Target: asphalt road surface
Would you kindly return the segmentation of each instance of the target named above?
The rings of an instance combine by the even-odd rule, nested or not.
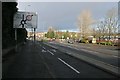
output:
[[[89,51],[83,48],[75,48],[68,45],[62,45],[58,43],[50,43],[50,44],[55,46],[58,47],[66,49],[74,52],[75,53],[79,54],[90,57],[91,58],[101,61],[114,66],[118,67],[119,66],[118,63],[120,60],[120,58],[112,56],[113,55],[108,55],[100,54],[96,52],[93,51]]]
[[[12,51],[7,55],[3,57],[3,61],[2,68],[3,66],[2,73],[3,74],[2,77],[5,78],[107,78],[115,80],[114,78],[116,78],[115,76],[96,67],[85,62],[70,56],[64,53],[59,51],[60,50],[55,50],[55,49],[46,45],[41,42],[37,42],[34,44],[30,41],[29,41],[24,45],[22,45],[18,50],[16,54],[14,51]]]

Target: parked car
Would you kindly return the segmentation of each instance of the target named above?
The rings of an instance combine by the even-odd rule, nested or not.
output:
[[[73,44],[75,42],[72,40],[68,40],[68,43]]]

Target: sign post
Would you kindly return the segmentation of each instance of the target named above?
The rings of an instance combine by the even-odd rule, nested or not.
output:
[[[16,43],[15,50],[17,53],[17,28],[15,28],[15,41]]]
[[[35,34],[36,28],[34,28],[34,44],[36,39],[35,38]]]
[[[14,23],[12,24],[14,24],[13,28],[15,28],[15,34],[16,48],[17,51],[17,28],[30,28],[34,29],[34,42],[35,40],[35,30],[37,27],[37,21],[38,17],[37,13],[33,12],[17,12],[14,16]]]

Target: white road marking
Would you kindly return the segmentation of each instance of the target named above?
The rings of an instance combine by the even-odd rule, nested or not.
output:
[[[102,53],[91,51],[83,49],[79,49],[86,52],[88,52],[97,54],[101,54]],[[114,55],[110,57],[120,58],[119,56]],[[108,54],[108,56],[109,56],[109,55]]]
[[[44,46],[43,49],[46,49]]]
[[[119,56],[114,56],[112,57],[120,58]]]
[[[80,49],[74,47],[68,46],[67,47],[78,50]]]
[[[79,49],[86,52],[94,53],[99,54],[100,54],[100,53],[93,51],[88,50],[84,49]]]
[[[98,62],[108,65],[112,67],[114,67],[118,69],[119,67],[113,65],[100,61]]]
[[[68,46],[66,47],[72,48],[74,47]]]
[[[101,54],[98,52],[92,51],[84,49],[81,49],[75,48],[73,49],[80,50],[87,52],[98,54]],[[120,58],[120,57],[115,55],[116,56],[112,56],[110,57]],[[68,46],[66,47],[72,48],[74,47]],[[88,46],[88,48],[89,48],[89,47]]]
[[[42,50],[42,52],[47,52],[44,50]]]
[[[77,73],[79,74],[80,72],[71,66],[60,58],[58,58],[60,61],[66,65]]]
[[[51,50],[54,52],[56,52],[56,50],[54,49]]]
[[[76,50],[80,50],[81,49],[75,48]]]
[[[47,50],[50,54],[54,55],[54,53],[50,52],[52,51]]]

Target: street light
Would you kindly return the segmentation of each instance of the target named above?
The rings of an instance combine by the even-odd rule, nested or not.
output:
[[[35,29],[31,28],[32,35],[32,39],[34,42],[35,38],[35,31],[34,33]],[[29,12],[31,11],[27,10],[27,7],[28,7],[32,6],[29,4],[27,5],[26,4],[25,11],[26,13]],[[30,29],[26,29],[29,31],[30,31]],[[34,34],[34,35],[33,36],[33,34]]]

